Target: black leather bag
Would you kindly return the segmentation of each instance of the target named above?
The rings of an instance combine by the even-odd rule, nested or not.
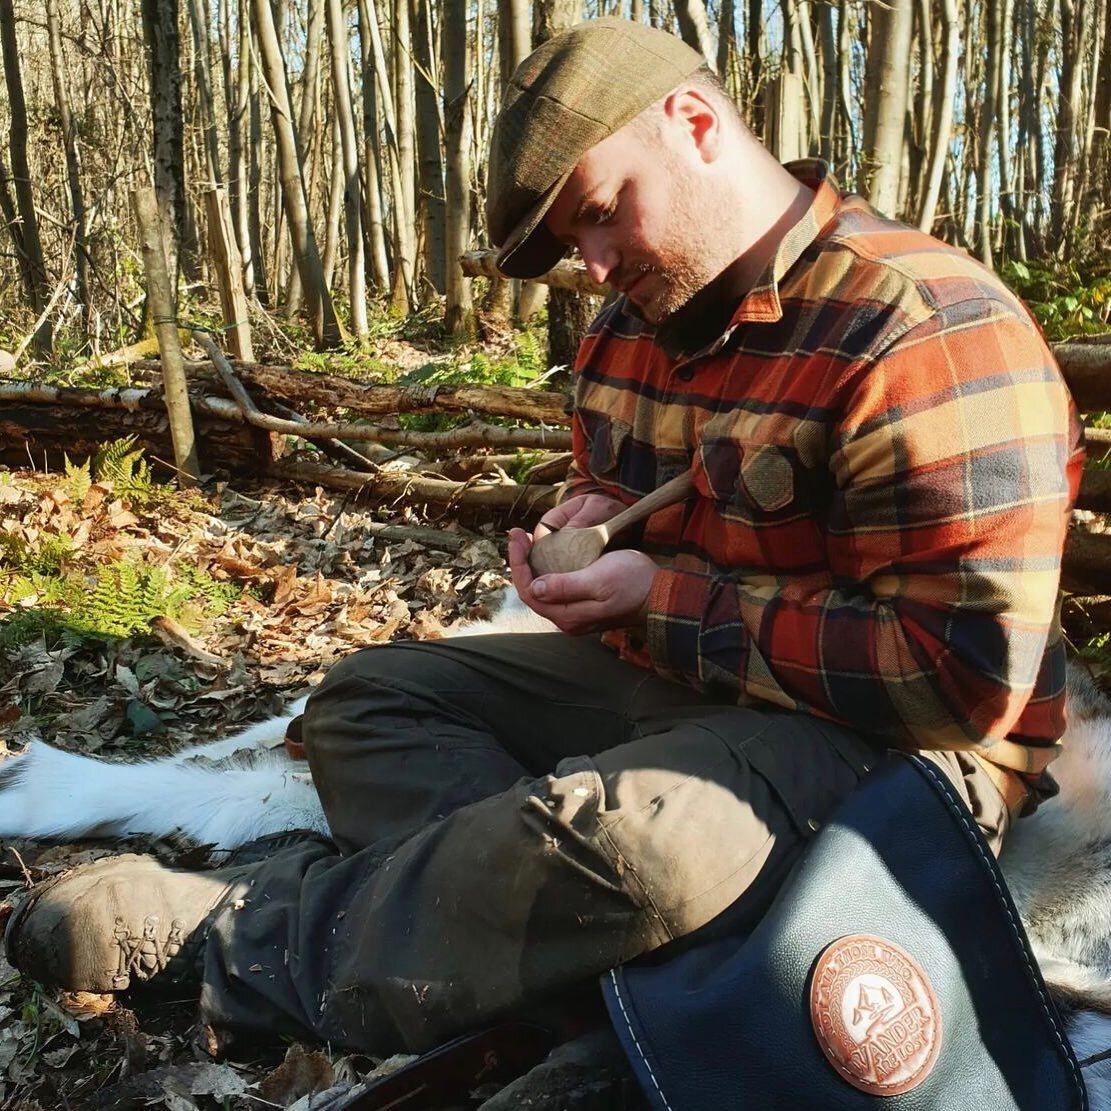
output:
[[[814,842],[751,937],[712,941],[664,962],[627,964],[602,979],[611,1017],[650,1103],[667,1111],[879,1111],[1055,1111],[1088,1107],[1083,1081],[996,863],[961,799],[934,765],[918,757],[891,754],[843,804]]]

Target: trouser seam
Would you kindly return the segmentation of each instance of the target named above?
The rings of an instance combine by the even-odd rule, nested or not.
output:
[[[675,936],[671,931],[653,897],[642,881],[636,869],[618,847],[605,827],[595,819],[603,848],[622,882],[640,905],[641,912],[648,910],[654,918],[658,931],[664,935],[664,942],[675,941]],[[636,899],[636,891],[640,892],[641,897]]]

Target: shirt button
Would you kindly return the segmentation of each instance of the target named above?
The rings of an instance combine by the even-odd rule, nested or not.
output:
[[[688,382],[692,380],[694,376],[694,370],[690,367],[684,367],[676,370],[676,377],[683,381]]]
[[[818,832],[821,828],[821,822],[814,818],[810,818],[807,822],[807,825],[812,832]]]

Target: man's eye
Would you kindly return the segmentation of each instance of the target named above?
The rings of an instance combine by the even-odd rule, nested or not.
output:
[[[616,199],[605,208],[596,210],[593,222],[597,225],[603,225],[609,222],[615,214],[617,206]]]

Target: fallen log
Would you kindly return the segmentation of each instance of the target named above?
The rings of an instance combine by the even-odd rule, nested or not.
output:
[[[368,385],[332,375],[315,374],[286,367],[253,363],[232,362],[235,373],[247,386],[254,387],[265,395],[278,398],[301,410],[310,402],[329,408],[342,407],[359,416],[439,411],[446,412],[473,412],[513,419],[565,426],[570,423],[566,398],[561,394],[519,387],[479,385]],[[210,360],[187,362],[187,374],[198,390],[209,389],[220,379]],[[145,359],[136,365],[140,370],[159,371],[159,363]]]
[[[265,414],[252,405],[246,410],[235,402],[219,397],[192,397],[194,411],[229,423],[248,424],[275,434],[294,435],[307,439],[339,439],[426,450],[452,450],[464,447],[516,447],[565,451],[570,447],[570,432],[565,429],[501,427],[478,421],[443,432],[383,428],[375,425],[304,421]],[[92,408],[130,414],[145,410],[164,413],[163,393],[159,387],[92,390],[18,382],[0,382],[0,401],[19,403],[26,402],[69,407],[75,410]],[[128,423],[121,417],[112,422],[113,426]],[[67,424],[72,426],[77,418],[72,413]],[[119,438],[105,432],[103,439]],[[14,433],[15,421],[9,429]]]
[[[94,408],[36,402],[0,404],[0,464],[14,468],[31,465],[39,469],[61,471],[67,457],[76,462],[93,456],[105,443],[133,436],[150,460],[174,470],[174,454],[165,410],[159,395],[151,395],[140,406],[119,405]],[[280,457],[286,450],[284,437],[244,424],[232,423],[202,411],[194,412],[194,430],[204,473],[220,470],[235,474],[258,474],[270,460]]]
[[[448,508],[458,506],[503,511],[515,516],[537,518],[555,505],[558,487],[542,485],[522,485],[499,483],[461,482],[383,471],[368,475],[302,462],[276,461],[267,467],[267,473],[273,477],[340,490],[354,491],[380,502],[399,500],[428,503]]]
[[[1111,579],[1111,533],[1095,533],[1073,528],[1068,535],[1063,559],[1061,585],[1068,592],[1078,595],[1106,595]]]
[[[1111,410],[1111,344],[1061,343],[1053,345],[1053,350],[1078,407],[1083,412],[1094,412]]]

